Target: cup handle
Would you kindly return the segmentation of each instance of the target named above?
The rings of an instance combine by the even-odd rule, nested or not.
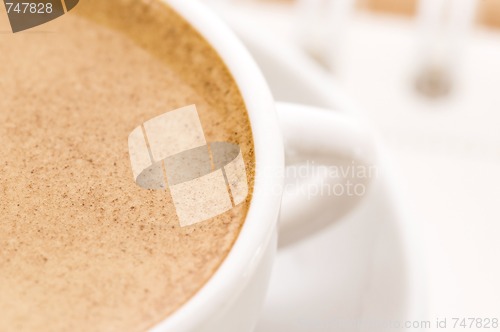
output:
[[[311,165],[331,167],[338,167],[340,158],[351,161],[347,167],[376,167],[376,150],[373,137],[370,131],[358,118],[349,114],[303,105],[284,103],[277,103],[276,107],[279,121],[285,143],[286,179],[292,173],[297,176],[297,172],[289,172],[291,166],[304,165],[310,170]],[[331,195],[310,195],[311,184],[322,185],[328,181],[328,175],[319,178],[308,170],[304,177],[291,193],[285,188],[282,201],[282,205],[279,223],[279,243],[280,247],[286,246],[315,233],[336,221],[349,212],[362,199],[362,195],[349,197],[351,204],[334,204],[333,200],[339,198]],[[338,209],[333,215],[331,213],[325,217],[324,213],[327,208],[332,206]]]

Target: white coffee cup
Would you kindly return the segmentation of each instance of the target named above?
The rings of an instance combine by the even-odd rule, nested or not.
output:
[[[258,67],[243,45],[228,27],[208,9],[196,1],[176,0],[164,0],[193,26],[212,46],[219,54],[232,74],[243,96],[249,115],[254,139],[256,164],[253,197],[246,219],[239,236],[226,259],[207,283],[190,300],[171,315],[151,329],[151,331],[186,332],[239,332],[252,331],[258,318],[263,302],[276,250],[278,234],[281,243],[288,244],[321,229],[325,225],[319,224],[307,218],[328,201],[313,202],[299,197],[287,197],[289,208],[280,215],[285,169],[285,149],[288,162],[310,161],[320,164],[333,164],[337,155],[349,156],[360,163],[372,163],[376,155],[372,146],[369,131],[354,118],[345,114],[299,105],[276,103]]]

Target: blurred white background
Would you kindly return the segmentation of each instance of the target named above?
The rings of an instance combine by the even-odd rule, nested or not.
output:
[[[341,95],[353,101],[359,111],[379,133],[391,157],[391,168],[407,212],[420,230],[419,244],[420,258],[425,265],[426,300],[425,309],[427,318],[433,321],[446,317],[500,318],[500,0],[281,0],[271,1],[206,0],[231,24],[250,30],[257,39],[280,41],[273,47],[290,46],[316,63],[306,68],[322,79],[330,81],[332,95]],[[466,330],[479,331],[483,329],[473,327]],[[448,330],[453,330],[448,321]]]

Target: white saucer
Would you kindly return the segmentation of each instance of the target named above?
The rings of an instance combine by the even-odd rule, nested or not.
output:
[[[387,331],[394,327],[404,331],[398,324],[425,319],[425,285],[422,266],[419,256],[419,229],[402,210],[402,203],[396,199],[393,176],[388,167],[387,156],[382,156],[383,163],[378,166],[378,176],[364,200],[352,213],[320,233],[300,243],[281,249],[277,257],[264,310],[255,332],[316,332]],[[279,41],[262,38],[265,33],[258,31],[248,18],[232,13],[226,16],[228,22],[241,37],[259,63],[277,100],[307,103],[348,112],[355,112],[355,106],[319,68],[294,48]],[[332,215],[329,211],[325,211],[325,219]]]

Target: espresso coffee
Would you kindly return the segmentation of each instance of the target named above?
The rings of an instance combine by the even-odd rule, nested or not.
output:
[[[188,23],[160,0],[82,0],[71,12],[37,28],[13,34],[5,19],[0,22],[0,331],[143,331],[163,320],[184,304],[210,279],[230,251],[245,220],[251,199],[254,176],[254,157],[251,127],[243,100],[231,75],[215,51]],[[227,142],[239,147],[245,164],[248,194],[242,203],[219,215],[189,226],[181,226],[169,188],[162,190],[147,190],[134,181],[128,143],[130,132],[147,121],[167,112],[195,104],[207,142]],[[6,17],[5,8],[1,6],[0,17]]]

